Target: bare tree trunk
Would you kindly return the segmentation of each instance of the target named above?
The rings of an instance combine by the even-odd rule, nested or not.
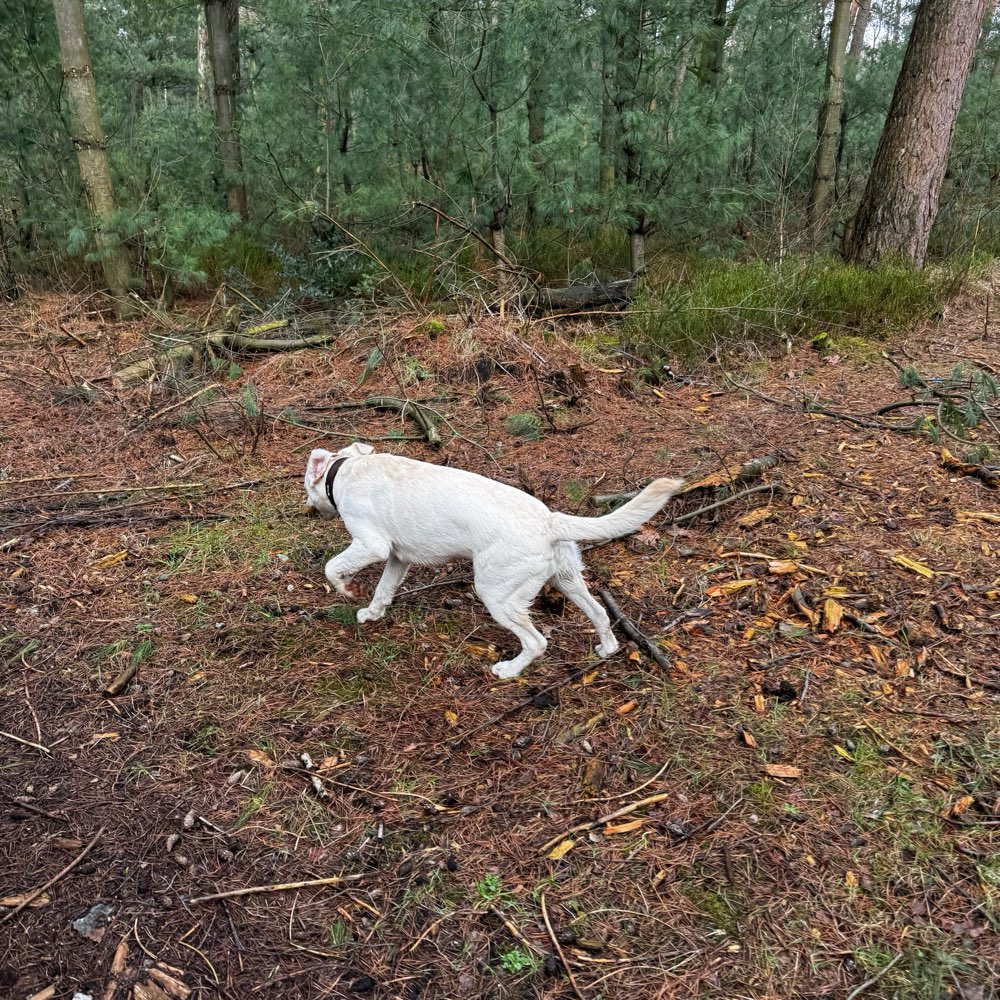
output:
[[[849,49],[849,56],[855,62],[859,61],[863,51],[865,34],[869,18],[871,6],[871,0],[857,0],[855,13]]]
[[[833,201],[843,106],[845,61],[850,21],[850,0],[835,0],[830,32],[824,96],[819,113],[817,146],[812,186],[808,206],[808,221],[811,239],[814,247],[822,240]]]
[[[197,52],[196,61],[197,83],[197,98],[199,105],[207,106],[211,104],[211,88],[210,77],[211,71],[209,61],[207,30],[205,20],[204,9],[199,11],[197,23]]]
[[[116,313],[121,319],[133,314],[135,308],[128,295],[131,272],[127,254],[111,230],[116,207],[106,152],[106,143],[100,119],[84,21],[83,0],[52,0],[59,41],[64,84],[68,106],[68,121],[73,146],[76,151],[80,175],[89,209],[97,224],[95,241],[99,249],[104,276],[114,298]]]
[[[607,194],[615,187],[615,110],[612,96],[614,88],[615,66],[607,40],[602,45],[602,89],[599,146],[599,163],[598,190]]]
[[[228,209],[245,220],[248,216],[247,199],[243,173],[241,145],[237,122],[238,60],[238,0],[204,0],[209,53],[214,81],[213,100],[219,159],[222,170]]]
[[[353,184],[348,168],[348,158],[353,121],[352,100],[352,93],[349,81],[350,73],[349,68],[345,74],[345,81],[343,91],[338,85],[338,99],[339,107],[338,114],[341,125],[340,134],[339,151],[341,159],[343,189],[346,196],[350,196],[353,191]]]
[[[545,165],[540,148],[545,138],[547,105],[549,98],[549,92],[547,72],[547,54],[539,43],[533,42],[531,48],[530,71],[534,74],[529,84],[526,103],[528,131],[528,158],[532,165],[534,176],[534,184],[528,193],[526,201],[526,220],[529,231],[534,227],[537,214],[537,189],[542,179]]]
[[[717,86],[724,64],[724,53],[727,36],[727,16],[728,0],[706,0],[706,12],[710,21],[703,38],[701,54],[698,69],[698,78],[701,85]]]
[[[645,180],[642,151],[632,136],[627,118],[633,111],[642,106],[647,97],[643,92],[642,64],[645,0],[622,0],[621,7],[623,33],[619,49],[620,61],[616,71],[615,107],[617,114],[617,129],[624,168],[627,210],[632,214],[632,207],[640,200]],[[626,226],[630,248],[630,270],[633,276],[643,274],[646,268],[645,240],[649,227],[644,212],[636,211],[631,222]]]
[[[850,232],[845,234],[844,251],[850,261],[872,267],[885,254],[900,253],[920,268],[924,264],[931,228],[936,216],[952,133],[982,22],[986,0],[921,0],[866,189]]]

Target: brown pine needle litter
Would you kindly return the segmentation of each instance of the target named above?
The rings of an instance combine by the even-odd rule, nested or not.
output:
[[[91,982],[94,994],[169,991],[144,971],[155,967],[194,994],[206,986],[235,997],[395,996],[435,1000],[488,995],[587,997],[748,996],[973,996],[993,988],[995,927],[988,877],[999,847],[996,648],[1000,629],[1000,497],[981,477],[944,466],[932,441],[801,410],[803,392],[833,413],[870,414],[901,399],[895,370],[874,355],[828,362],[806,343],[771,355],[755,345],[737,379],[766,398],[735,387],[712,364],[656,386],[586,318],[538,325],[441,315],[429,336],[417,317],[387,311],[335,332],[329,347],[220,356],[183,380],[122,388],[94,380],[145,355],[156,315],[123,325],[83,316],[80,296],[28,296],[2,310],[18,341],[0,349],[0,727],[6,795],[0,797],[4,929],[18,941],[17,963],[0,961],[0,993],[69,995]],[[514,645],[478,603],[466,564],[414,569],[385,618],[358,627],[355,603],[328,592],[322,565],[348,543],[342,525],[304,514],[303,455],[319,432],[482,473],[527,490],[553,509],[590,517],[590,497],[629,494],[657,475],[683,476],[691,486],[638,534],[584,552],[592,593],[606,589],[620,612],[621,653],[599,661],[590,623],[553,589],[530,612],[549,642],[545,656],[515,682],[497,682],[488,669]],[[952,307],[944,324],[906,332],[904,347],[921,373],[948,376],[953,350],[982,357],[985,289]],[[103,942],[82,941],[70,925],[100,902],[113,909]],[[408,399],[430,410],[442,443],[431,447],[404,405]],[[81,343],[41,336],[70,313]],[[208,300],[181,303],[204,328]],[[110,968],[123,935],[131,950],[113,979]],[[356,578],[369,594],[381,572],[376,565]],[[377,397],[404,403],[397,411],[364,405]],[[537,441],[507,429],[534,423]],[[382,358],[359,383],[375,345]],[[876,418],[909,420],[910,407]]]

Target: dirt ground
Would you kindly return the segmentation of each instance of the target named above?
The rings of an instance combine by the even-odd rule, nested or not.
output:
[[[344,331],[329,347],[204,362],[209,372],[180,385],[116,386],[111,372],[148,349],[156,321],[117,325],[85,295],[35,297],[0,315],[0,868],[0,996],[153,1000],[190,997],[565,998],[960,998],[995,997],[1000,917],[1000,669],[1000,503],[996,489],[946,467],[930,439],[802,411],[803,392],[854,416],[909,396],[879,353],[884,347],[928,376],[947,373],[959,356],[998,366],[998,327],[981,288],[953,305],[944,320],[883,345],[852,342],[825,357],[810,347],[734,360],[738,389],[714,365],[651,386],[600,328],[382,317]],[[358,438],[409,456],[465,467],[528,490],[556,509],[596,515],[590,496],[634,489],[652,475],[684,475],[693,486],[637,535],[588,551],[589,576],[653,642],[664,664],[633,644],[599,663],[589,623],[551,592],[534,611],[549,652],[516,682],[497,682],[488,668],[513,642],[482,610],[462,564],[414,571],[385,619],[358,628],[352,607],[325,587],[323,562],[347,542],[342,526],[306,516],[301,479],[308,448]],[[438,418],[443,446],[430,448],[411,419],[356,404],[379,394],[421,400]],[[740,465],[766,455],[771,467],[734,487]],[[767,487],[674,524],[674,519],[753,486]],[[137,671],[112,695],[105,689],[131,666]]]

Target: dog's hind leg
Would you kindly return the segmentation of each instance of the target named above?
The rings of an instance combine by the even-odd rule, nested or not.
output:
[[[518,676],[526,666],[543,654],[547,646],[547,640],[532,624],[528,612],[529,605],[539,591],[542,581],[523,581],[513,588],[492,582],[485,583],[477,580],[475,585],[477,593],[496,622],[509,630],[522,642],[521,652],[511,660],[495,663],[491,669],[494,675],[502,679],[509,679]]]
[[[605,658],[615,653],[620,646],[612,631],[610,619],[605,609],[590,593],[579,571],[575,576],[553,576],[549,582],[579,608],[592,623],[600,638],[601,642],[596,651],[600,657]]]
[[[356,573],[370,565],[387,560],[390,556],[390,546],[388,542],[363,539],[354,539],[348,548],[328,561],[325,567],[325,575],[332,586],[341,594],[355,600],[359,595],[358,590],[351,584],[351,580]]]
[[[559,542],[554,548],[556,571],[549,579],[549,584],[557,589],[583,612],[593,625],[601,641],[597,649],[597,654],[603,658],[613,655],[620,646],[613,633],[609,617],[605,609],[590,593],[582,576],[583,564],[576,543]]]
[[[390,553],[381,577],[368,607],[360,609],[357,613],[357,619],[359,623],[376,620],[382,617],[394,598],[396,590],[403,579],[408,568],[408,564],[400,560],[394,555]]]

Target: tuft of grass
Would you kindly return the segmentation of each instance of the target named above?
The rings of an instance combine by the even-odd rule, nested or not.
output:
[[[541,437],[541,420],[535,413],[524,411],[510,415],[505,425],[508,432],[515,436],[519,436],[531,441],[538,441]]]
[[[510,950],[500,953],[498,960],[499,967],[508,973],[535,972],[541,967],[540,959],[519,945]]]

